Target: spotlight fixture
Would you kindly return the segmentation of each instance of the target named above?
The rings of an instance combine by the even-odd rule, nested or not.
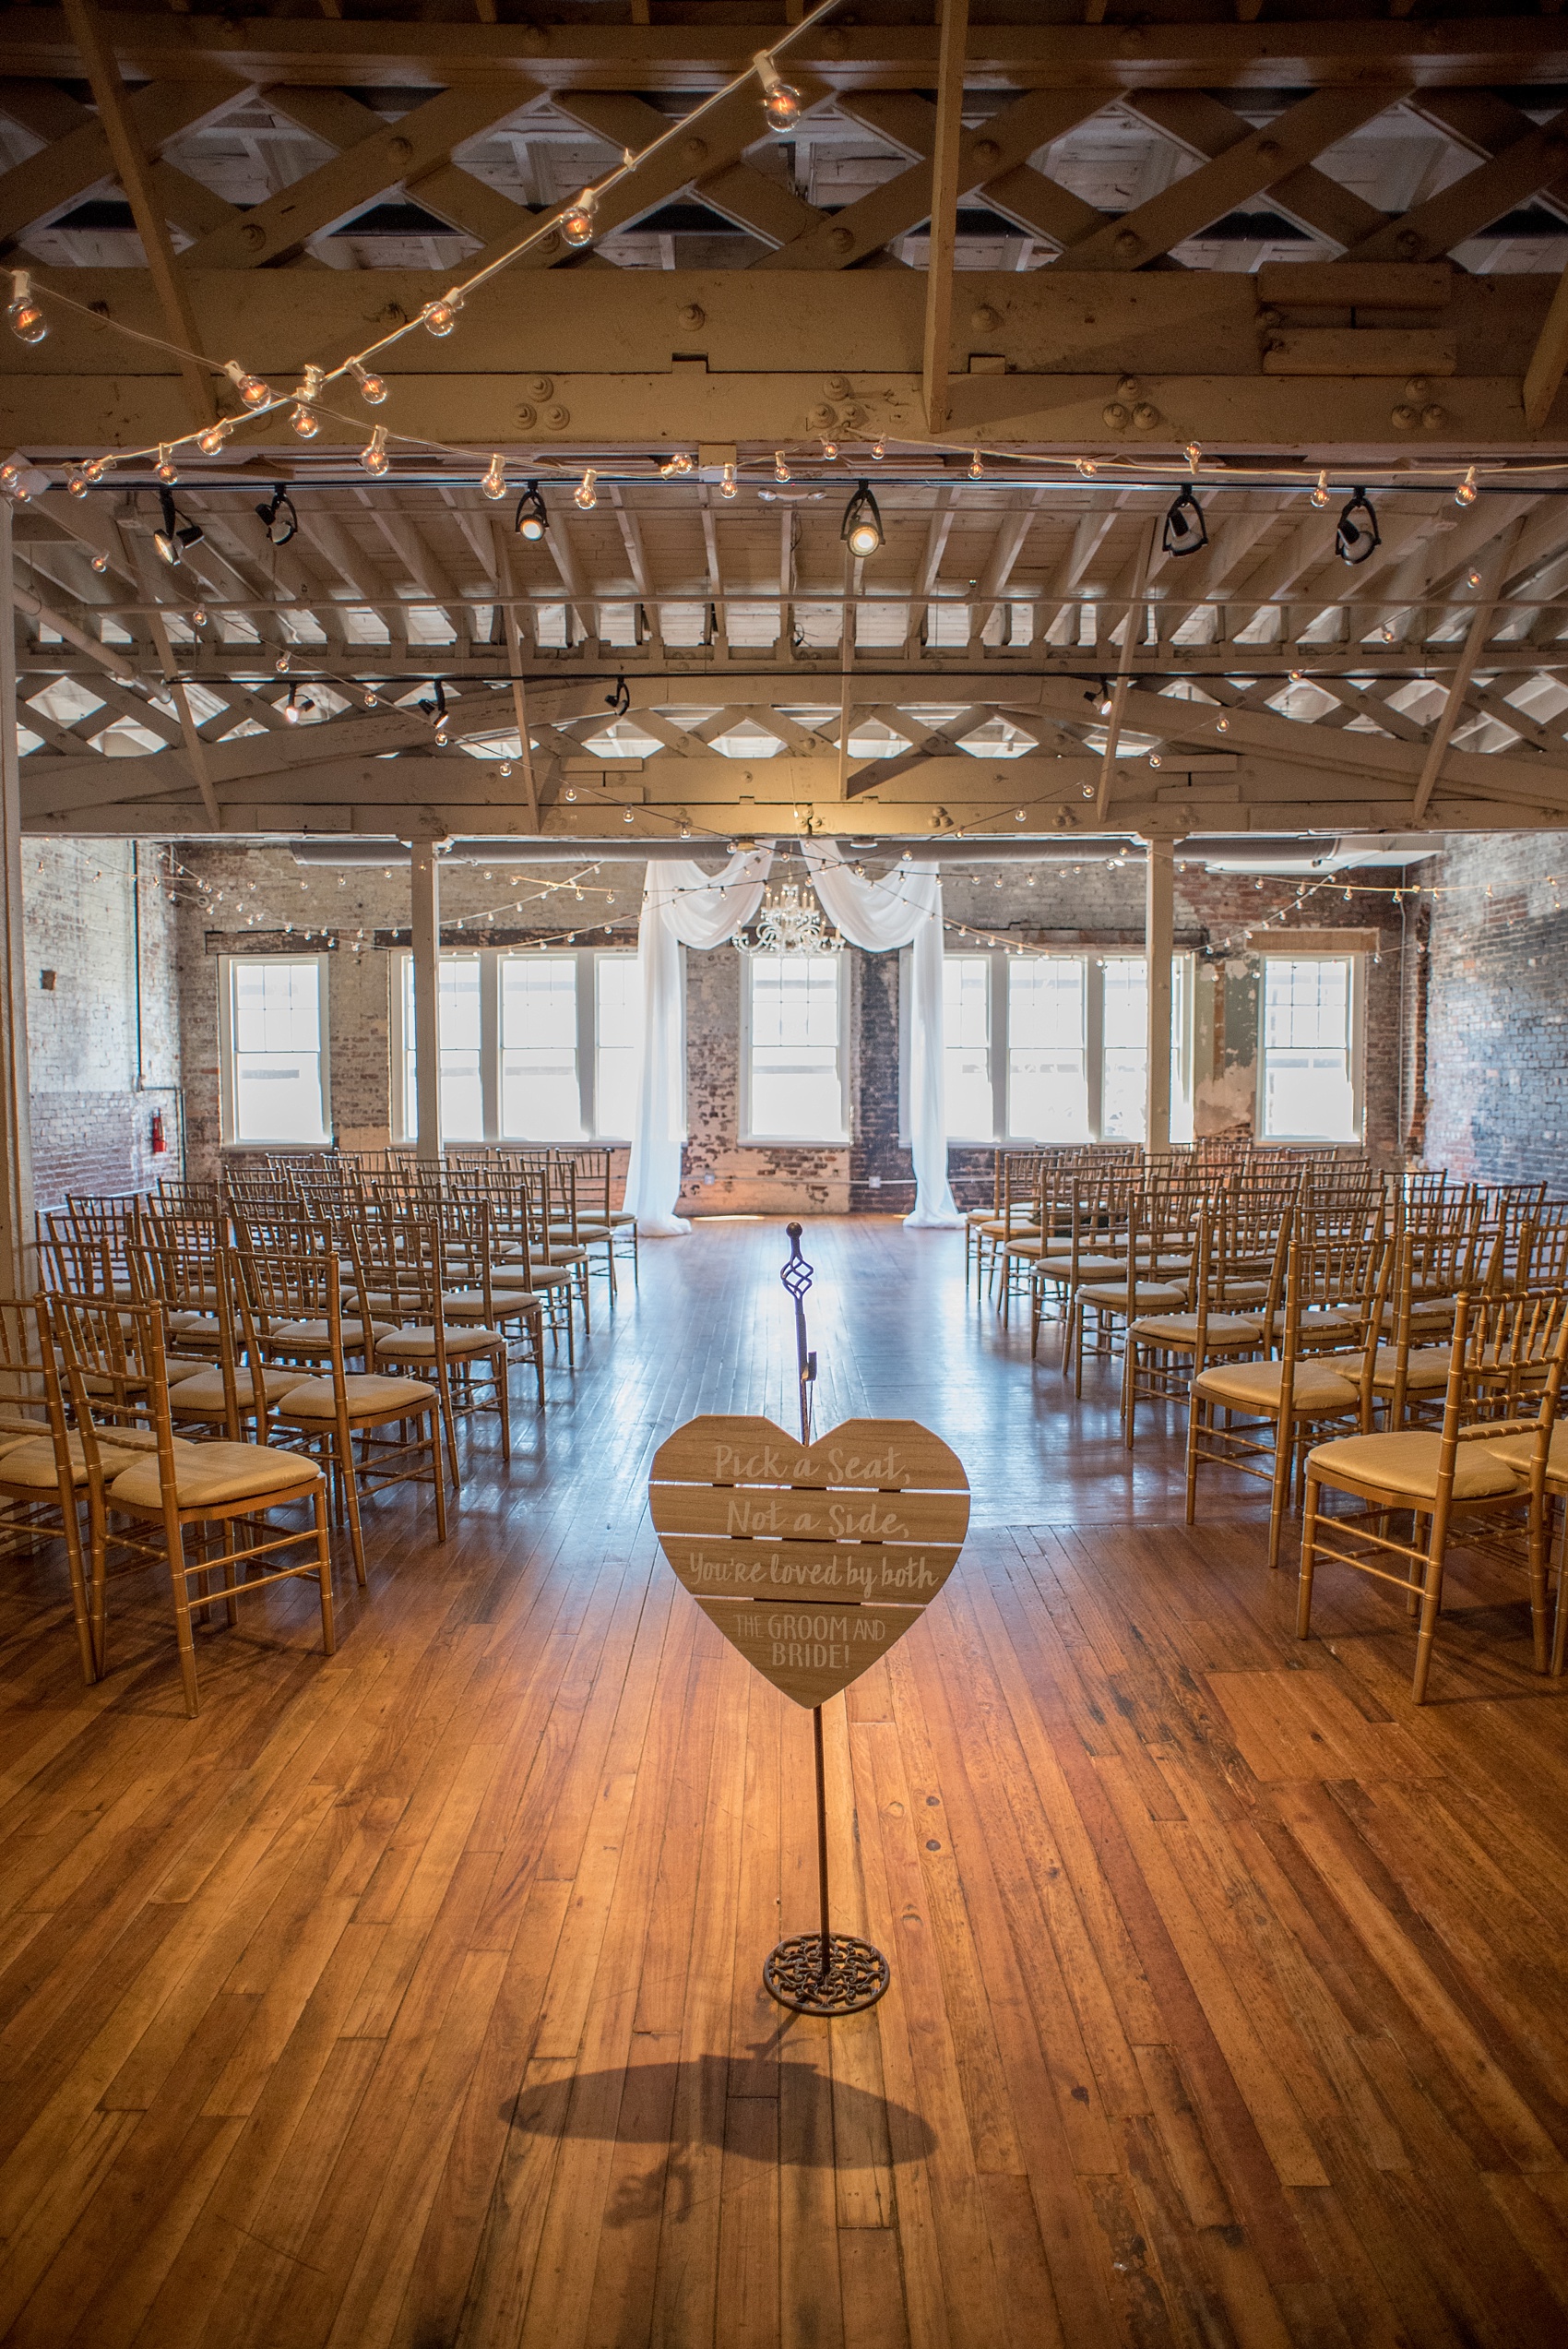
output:
[[[1366,561],[1382,542],[1375,513],[1363,487],[1355,487],[1340,514],[1336,531],[1336,551],[1347,565],[1357,566]]]
[[[536,481],[530,481],[520,496],[515,512],[514,530],[528,542],[535,544],[542,541],[549,525],[547,511]]]
[[[162,526],[153,531],[154,545],[160,559],[171,567],[177,566],[182,561],[186,549],[201,542],[204,536],[203,529],[196,523],[180,523],[171,491],[165,489],[160,493]]]
[[[753,59],[763,91],[763,111],[771,128],[779,133],[789,132],[798,122],[802,107],[799,92],[781,78],[769,53],[760,50]]]
[[[453,331],[457,316],[462,305],[462,297],[456,288],[440,299],[427,305],[420,314],[421,321],[434,337],[443,340]]]
[[[574,503],[583,511],[591,511],[598,505],[596,489],[597,474],[595,469],[589,468],[585,470],[580,482],[573,493]]]
[[[1310,495],[1310,503],[1315,509],[1322,510],[1326,508],[1330,501],[1330,496],[1325,471],[1320,471],[1316,483]]]
[[[605,697],[605,706],[611,709],[616,718],[624,717],[630,707],[629,689],[624,674],[618,674],[614,692]]]
[[[873,555],[883,547],[885,535],[877,503],[866,481],[861,479],[846,509],[841,528],[841,538],[854,556],[862,558]]]
[[[379,375],[368,371],[357,360],[350,362],[350,372],[354,378],[362,399],[370,406],[379,406],[386,399],[386,386]]]
[[[362,451],[359,460],[364,471],[375,477],[384,476],[388,471],[389,458],[386,447],[386,429],[379,425],[374,428],[370,441]]]
[[[559,224],[561,233],[567,244],[576,247],[587,246],[593,238],[598,199],[596,190],[585,186],[576,201],[562,214]]]
[[[1467,470],[1463,481],[1456,487],[1454,494],[1455,503],[1462,507],[1468,507],[1476,503],[1479,494],[1476,480],[1476,468],[1473,464]]]
[[[313,709],[315,705],[308,698],[303,700],[298,698],[299,690],[298,686],[291,684],[288,698],[282,712],[285,722],[297,725],[305,714]]]
[[[1164,521],[1162,543],[1165,554],[1172,558],[1189,555],[1200,550],[1209,543],[1203,511],[1190,485],[1183,485],[1169,508]]]
[[[296,534],[298,527],[297,512],[283,484],[275,484],[270,499],[257,504],[254,510],[263,525],[268,543],[275,548],[280,548],[290,543]]]
[[[29,271],[15,268],[11,272],[12,296],[6,314],[13,333],[25,344],[35,345],[44,339],[48,331],[46,319],[31,290]]]
[[[506,495],[506,486],[504,459],[498,452],[493,455],[480,485],[482,494],[489,501],[498,501]]]
[[[264,408],[271,402],[273,396],[269,386],[262,379],[244,369],[238,361],[225,362],[224,372],[232,383],[244,405],[253,411]]]

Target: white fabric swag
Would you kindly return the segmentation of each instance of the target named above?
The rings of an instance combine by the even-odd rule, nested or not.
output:
[[[767,846],[734,855],[718,876],[709,877],[693,862],[649,863],[639,924],[638,953],[643,992],[643,1043],[636,1116],[624,1201],[644,1237],[679,1236],[690,1232],[690,1222],[674,1212],[680,1191],[682,1147],[686,1136],[684,1027],[680,945],[708,950],[726,943],[754,918],[761,903],[774,853]],[[850,944],[874,953],[912,945],[913,979],[909,1014],[909,1121],[916,1181],[916,1205],[905,1221],[914,1227],[950,1228],[960,1224],[946,1172],[943,971],[944,929],[941,878],[934,864],[904,863],[880,881],[860,880],[830,842],[801,842],[813,884],[829,919]]]

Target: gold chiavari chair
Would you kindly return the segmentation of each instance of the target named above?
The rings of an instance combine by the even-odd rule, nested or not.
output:
[[[396,1324],[375,1337],[370,1367],[433,1382],[440,1398],[450,1478],[454,1490],[461,1488],[455,1434],[457,1418],[494,1411],[500,1421],[503,1460],[510,1460],[509,1346],[505,1332],[493,1324],[450,1319],[443,1305],[451,1288],[446,1279],[441,1219],[430,1213],[400,1212],[385,1207],[357,1226],[352,1234],[357,1281],[363,1311],[373,1299],[378,1313],[385,1301]]]
[[[1177,1311],[1139,1314],[1129,1325],[1123,1357],[1123,1437],[1126,1449],[1134,1449],[1137,1405],[1141,1401],[1188,1403],[1192,1380],[1213,1363],[1246,1359],[1264,1350],[1263,1331],[1283,1286],[1286,1232],[1279,1234],[1268,1296],[1262,1310],[1231,1310],[1227,1301],[1234,1240],[1234,1202],[1223,1192],[1200,1207],[1194,1247],[1190,1305]]]
[[[1420,1616],[1412,1685],[1413,1702],[1425,1702],[1442,1600],[1445,1557],[1461,1511],[1469,1546],[1499,1519],[1513,1515],[1524,1535],[1536,1669],[1547,1672],[1547,1477],[1568,1342],[1564,1293],[1556,1291],[1503,1297],[1462,1294],[1456,1304],[1442,1427],[1364,1435],[1318,1445],[1308,1454],[1297,1630],[1307,1639],[1317,1568],[1326,1563],[1345,1566],[1404,1591],[1408,1611]],[[1323,1506],[1325,1490],[1360,1506],[1330,1514]],[[1412,1524],[1408,1542],[1389,1532],[1389,1520],[1408,1515]],[[1533,1398],[1535,1408],[1526,1417],[1515,1414]]]
[[[314,1579],[318,1586],[324,1651],[336,1646],[324,1480],[315,1461],[263,1445],[224,1442],[192,1444],[175,1439],[163,1366],[162,1314],[157,1306],[106,1306],[56,1295],[49,1300],[50,1326],[69,1390],[72,1413],[88,1471],[89,1604],[99,1671],[105,1669],[110,1553],[120,1571],[160,1566],[170,1575],[177,1650],[187,1713],[195,1718],[199,1706],[192,1616],[222,1604],[232,1627],[238,1621],[238,1602],[287,1580]],[[106,1413],[101,1388],[125,1367],[129,1355],[142,1399]],[[308,1508],[310,1525],[279,1532],[268,1522],[272,1510],[296,1502]],[[144,1425],[154,1440],[126,1465],[122,1446]],[[267,1563],[302,1547],[307,1554],[295,1564]]]

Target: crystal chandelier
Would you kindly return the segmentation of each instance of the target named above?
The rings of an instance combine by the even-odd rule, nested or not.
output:
[[[837,932],[825,931],[823,912],[814,902],[802,902],[799,884],[789,881],[767,892],[755,920],[754,935],[749,937],[744,930],[736,931],[733,943],[745,954],[805,955],[837,952],[842,942]]]

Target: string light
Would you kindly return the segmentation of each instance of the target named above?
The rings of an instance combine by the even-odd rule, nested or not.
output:
[[[797,125],[802,110],[800,92],[781,78],[769,53],[764,49],[755,54],[753,61],[763,90],[763,111],[771,129],[785,134]]]
[[[389,459],[386,448],[386,428],[378,425],[373,431],[371,439],[360,455],[359,462],[365,471],[375,477],[384,476],[388,470]]]
[[[723,465],[719,488],[719,495],[729,500],[733,500],[739,492],[736,475],[736,464],[728,461]]]
[[[349,362],[349,371],[355,380],[361,396],[366,404],[374,407],[384,403],[386,397],[386,385],[380,376],[369,371],[356,359]]]
[[[1079,474],[1086,478],[1091,478],[1098,474],[1099,467],[1095,459],[1088,457],[1081,457],[1075,460],[1075,468]]]
[[[1464,479],[1456,487],[1454,494],[1454,502],[1462,507],[1468,507],[1476,503],[1479,494],[1476,482],[1476,467],[1472,464],[1467,471]]]
[[[562,214],[559,223],[560,233],[566,243],[575,247],[583,247],[590,243],[595,232],[595,221],[598,206],[598,192],[590,186],[586,186],[575,203]]]
[[[220,419],[207,427],[196,435],[196,445],[201,453],[210,456],[220,452],[232,429],[232,420]]]
[[[885,457],[885,442],[880,435],[872,447],[871,454],[873,461],[882,462]]]
[[[72,474],[67,483],[67,491],[70,495],[79,498],[89,495],[90,484],[85,473],[77,471]]]
[[[31,291],[29,271],[15,268],[11,272],[12,298],[7,307],[6,316],[13,333],[25,344],[35,345],[46,338],[48,328],[46,319]]]
[[[829,437],[824,437],[822,444],[823,457],[829,461],[836,461],[838,452],[837,442]]]
[[[426,305],[420,314],[420,321],[433,337],[444,339],[451,334],[456,324],[457,316],[463,305],[461,292],[454,287],[440,300]]]
[[[1320,471],[1316,483],[1310,495],[1310,504],[1318,510],[1325,510],[1330,501],[1326,471]]]
[[[273,398],[270,388],[264,380],[244,369],[240,362],[232,360],[224,364],[224,372],[229,377],[244,407],[254,411],[270,405]]]
[[[100,553],[91,557],[91,567],[94,572],[101,576],[107,573],[109,566],[109,558],[106,554]]]
[[[159,480],[166,484],[172,484],[177,481],[178,475],[171,444],[160,444],[156,473]]]
[[[583,511],[591,511],[598,503],[596,488],[597,473],[593,468],[585,469],[580,482],[573,493],[574,503]]]
[[[504,459],[497,452],[492,458],[490,465],[480,484],[481,493],[488,500],[498,501],[506,495],[506,485]]]
[[[789,483],[793,478],[781,450],[775,450],[774,455],[774,479],[780,483]]]
[[[977,480],[983,478],[983,467],[980,451],[977,449],[972,452],[968,471],[968,479]]]

